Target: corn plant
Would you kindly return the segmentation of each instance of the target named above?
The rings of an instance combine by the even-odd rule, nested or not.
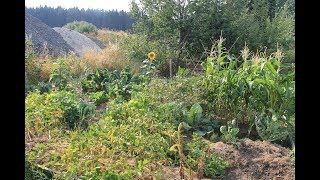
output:
[[[249,133],[254,124],[259,134],[262,139],[271,141],[289,138],[294,142],[294,133],[295,95],[294,71],[290,65],[285,65],[281,63],[281,50],[267,57],[264,53],[256,54],[250,59],[247,52],[241,60],[231,56],[225,50],[222,45],[223,39],[221,38],[213,46],[211,53],[207,60],[202,64],[206,72],[206,77],[203,82],[207,90],[206,95],[214,113],[224,119],[237,119],[242,123],[249,125]],[[277,133],[280,129],[281,133]]]

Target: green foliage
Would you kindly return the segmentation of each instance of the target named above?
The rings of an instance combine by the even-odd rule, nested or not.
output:
[[[294,12],[291,10],[294,9],[294,2],[282,3],[270,3],[269,0],[263,0],[255,2],[244,0],[222,1],[202,0],[186,2],[187,1],[162,0],[150,1],[146,0],[142,0],[139,7],[135,2],[131,2],[130,13],[136,20],[133,26],[135,31],[146,36],[149,40],[161,42],[178,54],[171,53],[171,58],[180,58],[185,49],[195,58],[201,58],[203,52],[211,47],[211,38],[217,38],[221,35],[228,38],[226,46],[233,53],[238,53],[245,44],[255,51],[264,49],[265,47],[269,48],[268,52],[271,53],[275,51],[278,45],[282,47],[287,56],[284,61],[294,61],[294,54],[289,50],[294,49],[294,39],[293,35],[294,29]]]
[[[158,75],[162,76],[166,76],[170,75],[168,70],[169,64],[168,59],[173,57],[175,53],[174,49],[173,49],[169,47],[167,42],[156,41],[147,39],[148,38],[144,36],[139,34],[134,34],[124,38],[124,39],[121,46],[126,55],[126,57],[135,63],[141,66],[146,65],[140,60],[144,60],[146,59],[149,52],[155,52],[156,54],[156,60],[157,61],[153,62],[155,67],[155,73]]]
[[[47,82],[41,82],[43,81],[39,82],[37,82],[39,83],[35,85],[31,84],[32,85],[25,84],[25,91],[27,92],[32,91],[36,91],[37,89],[40,93],[41,94],[48,92],[50,92],[52,90],[52,86],[51,83]]]
[[[239,132],[239,128],[237,128],[236,121],[237,120],[231,120],[233,121],[228,121],[227,126],[222,126],[220,127],[220,131],[222,134],[221,139],[225,142],[232,143],[236,143],[237,139],[237,135]]]
[[[205,167],[204,168],[204,172],[206,176],[213,178],[219,177],[223,176],[227,167],[230,167],[230,164],[226,161],[219,157],[217,154],[213,153],[206,159]]]
[[[193,129],[191,130],[195,131],[197,135],[203,136],[207,134],[211,133],[215,130],[214,129],[218,127],[218,122],[214,121],[211,121],[210,119],[203,117],[203,111],[201,106],[197,103],[196,103],[194,104],[193,104],[189,111],[189,112],[184,111],[185,119],[186,117],[185,122],[188,124],[184,124],[184,128],[185,128],[188,130]]]
[[[294,72],[291,66],[287,65],[281,63],[282,58],[280,50],[268,57],[263,54],[253,56],[251,59],[248,58],[249,50],[245,48],[242,53],[243,58],[241,61],[230,56],[222,47],[222,40],[221,38],[213,48],[212,54],[217,54],[207,58],[203,65],[206,71],[206,78],[203,82],[207,88],[207,92],[206,96],[209,102],[209,106],[214,110],[214,114],[225,119],[236,119],[241,120],[241,123],[259,126],[257,129],[262,138],[266,140],[284,139],[287,136],[274,134],[274,138],[265,138],[271,136],[270,132],[276,133],[276,127],[282,127],[287,129],[287,135],[294,137],[294,118],[295,111],[294,104],[294,94],[295,90],[294,79]],[[269,109],[273,109],[273,113],[269,113]],[[269,119],[273,119],[273,124]]]
[[[188,77],[192,74],[190,72],[187,68],[183,68],[179,66],[178,68],[177,75],[177,76],[182,77]]]
[[[99,179],[106,176],[111,178],[120,179],[129,179],[142,177],[145,172],[145,168],[152,163],[160,162],[166,160],[170,145],[169,138],[162,132],[173,130],[173,126],[169,123],[159,122],[153,116],[152,110],[148,108],[148,103],[143,100],[137,99],[132,99],[126,102],[113,101],[109,106],[104,118],[100,119],[97,124],[92,124],[87,131],[74,135],[65,153],[60,160],[53,163],[58,165],[55,167],[68,169],[68,173],[74,173],[75,177],[79,177],[81,172],[82,176],[86,178],[90,177]],[[66,178],[64,174],[60,174],[61,178]],[[91,158],[80,158],[87,157],[90,154]],[[62,162],[63,166],[57,166]]]
[[[143,65],[139,68],[141,68],[141,74],[142,74],[141,76],[143,80],[145,86],[147,84],[151,81],[152,75],[154,78],[155,74],[155,64],[154,62],[155,60],[152,61],[148,59],[146,59],[143,61]]]
[[[205,152],[207,145],[203,140],[202,136],[198,135],[197,133],[193,133],[191,142],[187,143],[186,145],[186,149],[188,153],[187,158],[187,162],[194,171],[196,171],[200,162],[201,157],[202,157]]]
[[[93,106],[82,103],[79,97],[74,93],[66,91],[53,91],[49,93],[40,94],[39,91],[35,91],[28,94],[25,101],[26,107],[25,111],[26,117],[26,131],[29,132],[41,133],[58,127],[65,127],[71,129],[82,126],[86,123],[85,120],[93,112],[94,108]]]
[[[187,162],[194,171],[198,171],[199,165],[203,156],[205,157],[204,162],[204,173],[207,177],[214,178],[218,176],[223,176],[225,172],[225,168],[229,167],[230,165],[229,163],[218,156],[217,154],[213,153],[209,155],[208,155],[206,151],[208,147],[208,144],[204,141],[202,137],[194,133],[192,139],[193,140],[186,145],[186,149],[188,153],[187,158]]]
[[[41,65],[36,59],[36,54],[33,49],[33,45],[30,37],[26,35],[25,40],[25,84],[29,85],[33,85],[38,83],[39,79],[41,70]]]
[[[124,98],[125,100],[129,100],[131,98],[131,94],[134,90],[136,85],[142,83],[142,82],[141,78],[137,75],[133,75],[131,72],[129,67],[126,68],[120,71],[116,70],[112,72],[111,72],[107,69],[100,70],[97,69],[95,73],[92,73],[88,75],[81,80],[82,90],[85,92],[93,92],[104,91],[108,97],[113,98],[120,96]]]
[[[104,103],[108,100],[108,96],[106,95],[105,91],[99,91],[97,92],[93,92],[89,94],[89,98],[93,101],[96,106],[98,106],[103,103]]]
[[[62,27],[64,27],[81,33],[83,33],[97,32],[97,27],[91,23],[84,21],[74,21],[69,23],[68,23]]]
[[[25,180],[32,180],[36,179],[43,180],[48,180],[52,179],[53,175],[52,172],[42,169],[31,164],[30,162],[26,160],[25,163]]]
[[[66,62],[65,63],[65,59],[58,58],[54,64],[52,71],[52,72],[50,75],[49,83],[50,81],[55,89],[56,88],[58,90],[63,90],[67,88],[67,85],[70,78],[71,80],[70,69]]]
[[[153,78],[150,83],[139,92],[135,93],[134,96],[141,97],[148,99],[151,104],[152,108],[158,107],[167,103],[171,103],[182,104],[180,107],[184,107],[190,109],[193,104],[198,103],[202,106],[206,104],[206,103],[203,97],[205,95],[204,88],[202,85],[202,81],[203,77],[199,76],[192,76],[194,77],[182,78],[177,78],[175,77],[171,79]]]

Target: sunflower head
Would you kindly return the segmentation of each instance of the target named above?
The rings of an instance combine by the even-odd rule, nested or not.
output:
[[[148,53],[148,57],[150,60],[154,60],[156,56],[157,55],[153,52],[149,52],[151,53]]]

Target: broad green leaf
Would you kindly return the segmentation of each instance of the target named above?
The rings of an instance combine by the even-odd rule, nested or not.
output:
[[[200,136],[203,136],[207,133],[202,131],[201,131],[197,130],[199,131],[194,132]]]
[[[269,70],[275,75],[277,75],[277,73],[273,66],[270,62],[269,60],[267,63],[266,61],[266,65]]]

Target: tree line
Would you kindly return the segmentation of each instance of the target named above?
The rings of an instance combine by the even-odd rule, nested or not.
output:
[[[130,17],[128,13],[122,10],[121,11],[113,10],[108,10],[89,9],[85,10],[84,8],[80,9],[76,7],[74,8],[65,9],[60,6],[56,8],[45,6],[41,6],[34,8],[29,8],[25,7],[25,12],[39,19],[46,24],[51,27],[61,27],[68,23],[75,21],[85,21],[89,22],[93,24],[98,28],[106,28],[114,30],[131,30],[134,19]]]
[[[134,32],[142,34],[152,40],[160,41],[171,49],[178,51],[178,59],[180,59],[180,54],[185,50],[194,55],[200,57],[206,48],[210,50],[213,40],[218,38],[222,35],[226,40],[224,44],[227,49],[232,53],[237,54],[246,46],[253,52],[259,50],[264,51],[267,47],[267,52],[275,52],[279,46],[285,54],[286,61],[294,61],[294,32],[295,0],[152,0],[140,0],[139,5],[133,0],[130,6],[130,13],[136,20],[133,26]]]

